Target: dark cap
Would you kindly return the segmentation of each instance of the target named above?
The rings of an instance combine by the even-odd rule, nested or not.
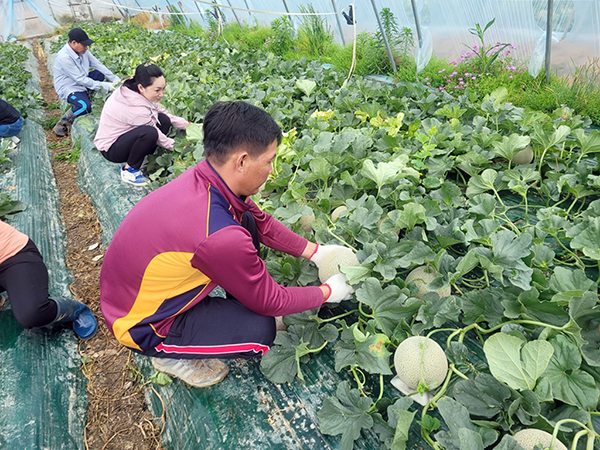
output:
[[[88,46],[95,42],[95,41],[91,40],[86,33],[82,29],[78,28],[75,28],[70,30],[68,34],[69,40],[69,42],[74,41],[75,41],[86,46]]]

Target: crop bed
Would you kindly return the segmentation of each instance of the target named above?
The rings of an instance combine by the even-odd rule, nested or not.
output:
[[[123,24],[89,26],[88,32],[95,38],[94,54],[121,77],[130,76],[138,64],[152,60],[166,72],[167,91],[162,103],[173,113],[199,123],[210,106],[217,100],[244,100],[268,110],[286,133],[274,164],[274,173],[256,199],[259,206],[299,233],[319,243],[340,243],[354,249],[361,265],[341,268],[355,288],[354,299],[340,306],[286,317],[287,331],[279,333],[274,346],[259,362],[264,376],[279,386],[257,380],[256,363],[232,364],[240,380],[252,373],[251,382],[237,386],[246,391],[259,382],[270,398],[291,389],[319,429],[318,440],[282,441],[272,448],[324,448],[380,448],[403,449],[418,443],[439,449],[519,449],[512,435],[525,427],[546,430],[573,448],[600,448],[596,433],[600,382],[600,312],[598,292],[600,257],[600,132],[590,129],[590,121],[563,107],[550,115],[518,108],[506,102],[503,88],[483,98],[469,91],[457,97],[416,84],[385,85],[364,79],[351,79],[317,62],[282,60],[267,52],[248,53],[201,35],[194,39],[175,33],[155,33]],[[392,355],[399,344],[412,334],[431,337],[442,346],[450,367],[439,389],[421,382],[416,390],[433,395],[424,408],[389,385],[394,373]],[[155,155],[147,166],[155,187],[172,179],[202,159],[202,144],[198,137],[177,135],[175,151]],[[266,260],[270,274],[283,285],[317,284],[317,271],[311,263],[269,250]],[[208,408],[211,402],[225,402],[224,411],[235,407],[220,395],[233,395],[235,384],[189,395]],[[240,415],[236,423],[216,420],[222,444],[246,417],[257,414],[252,400],[235,411]],[[434,273],[424,295],[405,276],[419,265]],[[192,425],[171,423],[171,439]],[[99,117],[102,100],[97,95],[93,112]],[[346,209],[333,219],[332,211],[342,205]],[[302,217],[315,217],[308,227]],[[322,397],[314,392],[323,383]],[[451,295],[437,294],[448,287]],[[258,402],[256,391],[247,394]],[[422,364],[417,354],[413,364]]]

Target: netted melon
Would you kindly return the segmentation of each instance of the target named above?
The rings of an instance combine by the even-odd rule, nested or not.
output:
[[[411,389],[416,391],[419,383],[423,383],[429,390],[434,389],[441,385],[445,380],[448,370],[448,362],[445,354],[441,346],[431,339],[421,336],[413,336],[402,341],[396,350],[394,356],[394,365],[398,378]]]
[[[339,218],[342,213],[346,211],[347,211],[347,207],[345,205],[341,205],[333,210],[331,217],[332,222],[336,222]]]
[[[411,271],[407,276],[405,280],[407,283],[412,281],[418,288],[417,298],[421,298],[430,291],[425,286],[435,279],[437,275],[434,270],[425,266],[420,266]],[[441,298],[451,295],[451,289],[449,285],[448,287],[435,291],[439,296]]]
[[[533,450],[536,445],[540,444],[544,446],[544,448],[549,448],[552,438],[552,434],[542,430],[536,429],[522,429],[513,436],[524,450]],[[554,450],[567,450],[567,447],[561,442],[556,439],[554,445]]]
[[[299,220],[301,227],[304,232],[309,233],[312,231],[312,223],[314,222],[315,218],[314,212],[306,215],[302,215]]]
[[[339,266],[357,266],[360,264],[354,252],[350,248],[344,247],[328,254],[327,255],[320,264],[319,269],[319,278],[322,284],[333,275],[340,273]]]
[[[529,164],[533,161],[534,155],[533,150],[531,146],[527,146],[526,148],[520,151],[512,158],[511,162],[516,165]]]

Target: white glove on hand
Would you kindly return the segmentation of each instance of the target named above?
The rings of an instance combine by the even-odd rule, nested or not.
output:
[[[108,82],[100,82],[101,87],[108,92],[112,92],[115,88],[112,83]]]
[[[340,273],[332,276],[322,285],[324,286],[328,286],[330,290],[329,296],[325,299],[324,303],[338,303],[344,300],[349,300],[353,294],[354,290],[349,284],[347,279],[345,275]]]
[[[324,259],[330,254],[336,252],[340,251],[342,249],[346,249],[348,248],[343,246],[337,245],[318,245],[317,250],[309,259],[319,268]]]

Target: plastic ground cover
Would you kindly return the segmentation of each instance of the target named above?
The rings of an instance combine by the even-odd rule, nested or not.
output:
[[[206,389],[189,388],[178,380],[167,386],[150,385],[145,392],[147,401],[154,415],[160,417],[166,407],[166,423],[162,436],[164,448],[181,450],[202,448],[206,450],[251,449],[307,449],[332,450],[340,448],[340,437],[323,435],[319,430],[316,414],[322,404],[323,397],[332,395],[341,381],[351,378],[335,372],[333,351],[329,349],[318,354],[303,368],[306,384],[298,380],[290,384],[276,385],[267,380],[260,371],[259,360],[229,360],[230,373],[221,383]],[[118,177],[118,165],[106,161],[94,147],[92,141],[95,119],[90,116],[76,120],[71,134],[81,149],[79,164],[79,181],[81,189],[90,195],[103,229],[103,242],[108,242],[127,213],[148,191],[122,183]],[[381,448],[379,439],[369,430],[356,442],[355,449],[373,450]],[[418,426],[412,426],[408,446],[412,449],[429,448],[421,438]],[[135,360],[146,380],[155,372],[148,358],[136,355]],[[391,377],[386,377],[387,397],[393,398],[401,394],[388,382]],[[475,360],[483,357],[480,348],[472,353]]]
[[[0,448],[13,449],[84,449],[83,436],[87,403],[86,381],[80,370],[80,357],[78,351],[78,340],[71,330],[54,331],[42,330],[25,330],[17,323],[7,302],[0,310]],[[25,203],[27,208],[8,222],[31,237],[38,247],[49,270],[49,285],[51,295],[69,295],[68,285],[71,280],[64,258],[65,232],[59,213],[59,200],[44,132],[40,125],[34,121],[40,118],[40,111],[28,111],[28,117],[20,134],[21,143],[9,155],[11,162],[7,164],[7,171],[0,173],[0,191],[10,193],[12,197]],[[30,70],[36,66],[31,60],[28,65]],[[31,89],[40,89],[32,82]]]

